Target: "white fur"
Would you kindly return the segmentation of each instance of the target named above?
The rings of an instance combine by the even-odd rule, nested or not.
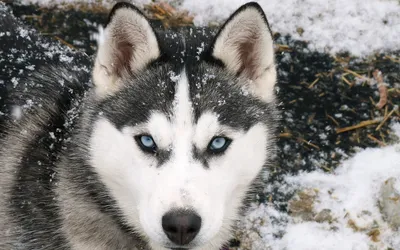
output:
[[[121,130],[116,129],[106,118],[99,118],[95,125],[94,131],[91,137],[91,151],[90,155],[91,163],[117,202],[128,222],[136,228],[140,234],[146,237],[154,250],[166,249],[165,246],[173,246],[163,232],[161,221],[162,216],[172,208],[192,208],[202,217],[202,226],[198,235],[192,243],[196,250],[216,250],[231,237],[230,230],[233,223],[238,217],[238,210],[242,200],[249,186],[261,169],[266,159],[267,129],[263,124],[256,124],[246,132],[223,126],[219,124],[216,115],[210,112],[204,113],[200,118],[197,124],[193,123],[192,105],[189,98],[189,90],[186,74],[182,71],[176,89],[174,116],[171,122],[161,113],[154,113],[147,123],[132,127],[126,127]],[[222,155],[209,160],[209,170],[193,158],[192,149],[194,144],[200,150],[205,150],[211,138],[222,132],[230,136],[233,140],[227,151]],[[163,148],[170,148],[172,152],[171,158],[161,166],[157,168],[157,160],[141,151],[133,137],[143,132],[150,133],[155,140],[156,144]]]
[[[273,40],[266,23],[258,10],[254,8],[250,7],[237,14],[234,18],[227,23],[216,40],[212,55],[224,62],[228,69],[235,73],[244,68],[243,74],[251,80],[249,83],[250,91],[255,95],[260,97],[266,101],[272,101],[274,98],[274,88],[277,74],[274,62],[274,57]],[[248,67],[245,62],[241,61],[239,48],[246,42],[254,44],[254,51],[246,51],[247,55],[256,65],[256,69],[252,70],[247,69]],[[256,39],[252,38],[256,34]]]

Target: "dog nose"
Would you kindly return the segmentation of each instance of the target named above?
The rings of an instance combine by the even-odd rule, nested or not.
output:
[[[185,245],[191,242],[196,236],[200,230],[201,226],[201,218],[197,214],[192,211],[188,210],[172,210],[164,215],[162,218],[162,226],[165,233],[170,240],[174,243],[180,245]]]

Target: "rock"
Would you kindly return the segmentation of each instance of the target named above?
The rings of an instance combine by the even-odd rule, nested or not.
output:
[[[296,30],[297,34],[298,33],[301,37],[304,32],[304,29],[300,27],[299,26]]]
[[[380,201],[379,199],[382,214],[386,221],[393,227],[397,229],[400,228],[400,194],[399,190],[396,190],[395,186],[396,182],[400,181],[392,177],[387,180],[382,184],[380,192]]]
[[[262,242],[261,237],[258,233],[254,231],[251,231],[248,233],[242,238],[241,239],[240,249],[250,249],[259,250],[266,249],[266,246],[259,242]]]
[[[378,242],[380,241],[380,237],[379,239],[381,233],[379,229],[380,228],[375,228],[368,232],[368,234],[367,234],[373,242]]]
[[[347,213],[348,222],[348,226],[351,228],[356,232],[361,232],[370,231],[376,228],[380,228],[373,216],[371,212],[366,210],[364,210],[360,212],[362,213],[355,214],[351,213]]]
[[[315,221],[319,223],[327,222],[331,222],[333,219],[332,215],[331,214],[331,210],[329,209],[324,209],[320,211],[314,218]]]
[[[292,216],[301,218],[301,219],[305,221],[310,221],[314,219],[315,214],[313,210],[314,208],[314,203],[317,195],[315,191],[311,189],[307,189],[299,192],[289,201],[288,206],[289,212],[290,212]]]

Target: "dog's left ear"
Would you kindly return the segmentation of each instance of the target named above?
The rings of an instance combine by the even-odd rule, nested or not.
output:
[[[156,59],[160,56],[160,50],[156,34],[148,20],[141,11],[131,4],[123,2],[120,2],[115,5],[110,14],[108,23],[104,31],[99,35],[98,44],[99,44],[93,72],[93,78],[96,89],[96,93],[100,96],[104,96],[115,93],[123,84],[123,78],[131,74],[135,74],[142,70],[152,61]]]
[[[226,22],[222,27],[216,37],[214,43],[211,48],[211,55],[222,62],[227,69],[233,73],[247,78],[251,80],[250,90],[257,96],[266,101],[271,101],[274,96],[274,87],[276,80],[276,70],[274,60],[273,38],[265,15],[261,7],[257,3],[251,2],[240,7]]]

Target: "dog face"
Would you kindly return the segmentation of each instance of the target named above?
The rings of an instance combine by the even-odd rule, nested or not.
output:
[[[111,13],[109,22],[101,38],[93,73],[98,103],[90,139],[90,164],[98,175],[118,207],[124,222],[145,238],[153,249],[218,249],[229,240],[234,223],[238,218],[247,196],[273,153],[275,121],[273,88],[276,78],[271,35],[264,15],[260,7],[254,3],[245,5],[233,14],[202,53],[190,53],[190,48],[198,46],[190,43],[190,39],[176,35],[180,42],[175,53],[167,52],[165,42],[153,29],[145,17],[134,7],[124,2],[115,6]]]

